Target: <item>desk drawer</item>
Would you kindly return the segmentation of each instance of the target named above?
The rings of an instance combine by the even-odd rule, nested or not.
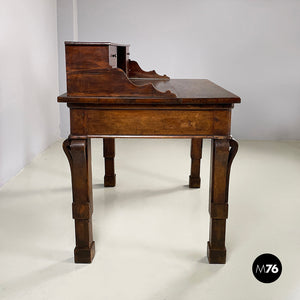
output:
[[[105,135],[120,136],[187,136],[226,136],[230,135],[230,128],[231,110],[158,110],[150,109],[146,110],[140,109],[129,110],[115,109],[75,109],[71,110],[71,134],[78,135],[107,136]]]
[[[79,46],[74,46],[68,45],[70,46],[66,46],[66,67],[67,73],[75,71],[91,70],[96,69],[105,69],[110,67],[117,67],[117,46],[106,46],[108,45],[102,46],[89,45]]]

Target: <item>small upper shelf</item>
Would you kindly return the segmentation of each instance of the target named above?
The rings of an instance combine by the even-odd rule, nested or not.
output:
[[[137,85],[132,82],[131,78],[169,80],[169,76],[157,74],[154,70],[147,72],[141,69],[137,62],[129,59],[129,45],[119,44],[107,42],[100,42],[96,43],[88,42],[65,42],[66,56],[67,88],[67,96],[107,96],[109,97],[128,96],[162,98],[174,98],[177,96],[169,91],[161,92],[154,87],[152,83],[146,82],[141,85]]]

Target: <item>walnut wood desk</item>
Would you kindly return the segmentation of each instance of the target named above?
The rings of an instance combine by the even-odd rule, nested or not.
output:
[[[63,147],[70,164],[72,179],[73,201],[72,207],[75,224],[76,245],[74,253],[76,263],[91,263],[95,253],[95,246],[92,233],[92,218],[93,208],[91,158],[91,138],[103,138],[105,165],[104,187],[115,187],[116,177],[114,167],[115,145],[114,138],[191,138],[191,171],[189,181],[189,188],[200,188],[200,163],[203,137],[211,139],[211,170],[209,204],[210,222],[209,240],[207,246],[208,259],[210,263],[226,263],[225,234],[226,221],[228,214],[228,192],[230,168],[239,144],[230,136],[231,122],[231,111],[235,103],[240,103],[240,98],[206,79],[170,79],[166,75],[160,76],[154,71],[144,72],[136,62],[129,59],[128,44],[66,42],[67,93],[58,97],[58,102],[66,102],[70,110],[70,134],[68,139],[64,141]]]

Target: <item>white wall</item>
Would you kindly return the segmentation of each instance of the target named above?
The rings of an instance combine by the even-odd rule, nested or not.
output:
[[[77,28],[78,30],[77,19],[77,0],[57,0],[57,13],[58,35],[58,55],[59,85],[59,94],[63,94],[66,90],[66,73],[65,54],[65,50],[64,41],[68,40],[69,41],[78,39],[78,35]],[[62,137],[68,137],[70,124],[69,111],[65,103],[59,103],[60,117],[60,131]]]
[[[36,155],[59,138],[59,119],[58,106],[56,99],[58,92],[57,49],[57,16],[55,0],[31,0],[23,1],[12,0],[1,2],[0,17],[0,124],[0,186],[17,173]]]
[[[133,0],[129,1],[117,0],[104,1],[94,0],[78,0],[78,28],[80,41],[106,41],[131,43],[130,56],[139,61],[144,69],[155,69],[174,78],[207,78],[221,85],[242,97],[242,104],[235,107],[233,115],[233,135],[238,138],[247,139],[300,139],[300,131],[300,6],[300,0],[238,0],[187,0],[183,1],[169,0]],[[63,132],[69,130],[64,127]]]

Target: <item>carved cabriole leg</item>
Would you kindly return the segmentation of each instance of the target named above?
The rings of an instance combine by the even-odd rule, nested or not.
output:
[[[192,138],[191,143],[191,173],[189,177],[189,187],[192,188],[200,188],[201,179],[200,178],[200,163],[202,155],[202,139],[198,138]]]
[[[210,211],[210,229],[207,253],[209,263],[217,263],[221,264],[226,262],[225,232],[226,230],[226,220],[228,216],[228,192],[230,168],[233,160],[238,148],[238,143],[232,139],[223,139],[225,140],[212,139],[211,156],[211,167],[210,190],[209,213]]]
[[[73,202],[72,207],[73,217],[75,220],[75,228],[76,246],[74,252],[74,258],[76,263],[91,263],[95,254],[95,246],[92,233],[92,216],[93,208],[92,185],[91,160],[91,144],[90,139],[66,139],[63,144],[63,148],[70,164],[72,180]]]
[[[115,146],[115,139],[113,138],[103,138],[103,154],[105,161],[105,167],[104,186],[107,187],[114,187],[116,183],[116,177],[114,169]]]

